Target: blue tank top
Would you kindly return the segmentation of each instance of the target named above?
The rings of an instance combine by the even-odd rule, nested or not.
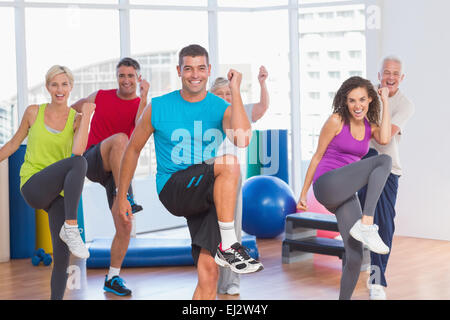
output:
[[[152,110],[151,121],[154,131],[155,150],[157,163],[156,183],[158,195],[173,173],[187,168],[192,165],[200,163],[214,157],[225,137],[222,125],[223,115],[230,103],[208,92],[205,98],[201,101],[193,103],[183,99],[179,90],[177,90],[162,96],[152,98]]]

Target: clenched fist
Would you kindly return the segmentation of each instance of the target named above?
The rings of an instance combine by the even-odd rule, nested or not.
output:
[[[261,84],[266,81],[266,80],[268,77],[268,73],[265,67],[263,66],[261,66],[259,70],[258,79],[258,80]]]
[[[139,83],[140,90],[140,94],[141,98],[146,98],[150,87],[150,85],[148,81],[144,79],[142,79]]]
[[[235,89],[239,90],[240,88],[241,83],[242,79],[242,74],[239,72],[233,69],[229,69],[231,70],[229,71],[227,77],[230,83],[229,85],[231,90]]]
[[[389,89],[387,87],[383,87],[378,89],[378,93],[380,96],[382,101],[387,101],[387,100],[389,96]]]

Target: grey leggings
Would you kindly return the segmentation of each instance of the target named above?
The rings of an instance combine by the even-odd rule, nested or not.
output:
[[[352,163],[338,169],[332,170],[324,174],[317,179],[313,186],[314,194],[317,200],[336,216],[339,231],[343,240],[345,251],[345,263],[343,267],[341,281],[339,299],[350,299],[359,277],[363,254],[362,243],[356,240],[350,236],[349,231],[356,221],[361,218],[361,206],[358,198],[356,194],[358,190],[367,185],[367,194],[364,205],[364,215],[373,216],[375,211],[376,205],[386,182],[391,170],[392,162],[391,158],[387,155],[380,155]]]
[[[42,209],[46,210],[48,214],[53,250],[53,267],[51,281],[51,300],[58,300],[63,299],[64,294],[68,277],[67,270],[69,263],[70,253],[66,244],[60,239],[59,234],[65,220],[73,220],[77,219],[77,212],[87,168],[87,163],[84,157],[80,156],[75,156],[57,162],[35,174],[22,186],[21,192],[26,202],[34,209]],[[64,189],[64,198],[59,194]]]

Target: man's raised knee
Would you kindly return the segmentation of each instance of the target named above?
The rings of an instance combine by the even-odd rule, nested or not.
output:
[[[217,158],[215,162],[215,167],[216,167],[219,174],[225,174],[233,176],[237,178],[239,178],[241,172],[240,171],[240,166],[239,161],[237,157],[233,155],[226,154],[226,155]]]
[[[128,143],[128,137],[126,134],[122,133],[118,133],[113,136],[113,147],[125,148]]]

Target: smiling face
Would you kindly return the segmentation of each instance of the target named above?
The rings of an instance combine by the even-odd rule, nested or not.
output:
[[[372,98],[368,94],[367,89],[363,87],[359,87],[352,90],[348,93],[346,101],[348,110],[351,117],[356,120],[359,121],[363,120],[366,116],[369,109],[369,105],[372,101]]]
[[[47,84],[46,87],[51,96],[51,100],[53,104],[67,104],[68,99],[72,88],[69,78],[65,73],[55,75]]]
[[[117,70],[117,78],[119,89],[118,87],[118,92],[120,96],[128,99],[130,98],[134,98],[136,95],[137,84],[139,80],[140,80],[135,68],[131,66],[127,66],[121,65]]]
[[[404,74],[402,72],[402,67],[400,63],[396,61],[392,60],[386,60],[383,65],[382,70],[378,74],[378,78],[381,84],[381,87],[387,87],[389,90],[389,97],[395,95],[398,90],[399,85],[404,78]]]
[[[212,93],[220,97],[229,103],[231,103],[231,90],[229,86],[227,85],[228,86],[224,86],[216,88]]]
[[[210,75],[211,66],[209,65],[205,56],[185,56],[183,58],[183,62],[181,66],[177,66],[178,75],[181,78],[183,95],[187,97],[195,97],[202,96],[206,94],[206,88],[208,79]]]

